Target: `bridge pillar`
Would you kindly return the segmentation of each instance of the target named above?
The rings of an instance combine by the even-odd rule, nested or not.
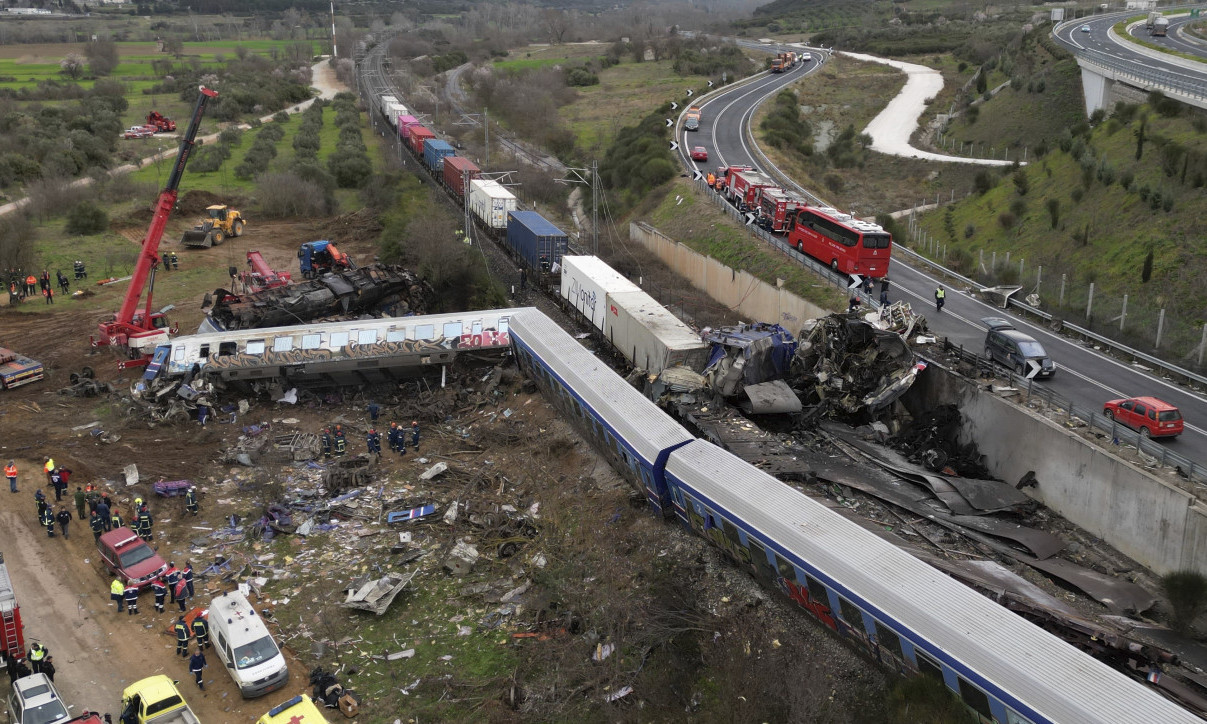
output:
[[[1109,110],[1108,106],[1111,92],[1116,81],[1106,77],[1093,69],[1084,65],[1081,68],[1083,91],[1087,118],[1095,111],[1099,109]]]

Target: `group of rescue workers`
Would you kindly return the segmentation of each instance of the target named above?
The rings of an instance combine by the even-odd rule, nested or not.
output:
[[[335,424],[334,432],[330,427],[324,428],[321,437],[323,458],[342,457],[347,453],[347,440],[341,424]],[[401,427],[395,422],[391,422],[387,435],[387,440],[390,450],[396,452],[401,456],[405,456],[407,447],[406,436],[408,429]],[[372,425],[366,435],[368,453],[381,456],[381,435]],[[420,440],[420,427],[417,421],[413,421],[409,429],[412,447],[418,452]]]

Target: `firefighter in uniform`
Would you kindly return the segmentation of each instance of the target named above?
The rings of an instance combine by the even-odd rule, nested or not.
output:
[[[195,596],[194,583],[194,575],[191,561],[186,561],[186,565],[181,572],[181,579],[186,585],[188,595],[190,598]]]
[[[195,486],[190,486],[185,497],[186,511],[192,515],[196,516],[198,513],[198,501]]]
[[[124,609],[124,596],[125,586],[120,578],[115,578],[111,584],[110,590],[111,592],[111,599],[116,602],[117,608],[117,612],[121,613]]]
[[[186,604],[189,597],[188,584],[181,576],[174,586],[174,593],[177,605],[182,613],[186,611]]]
[[[142,510],[138,515],[137,520],[137,532],[140,538],[148,542],[152,542],[152,520],[151,516],[144,506]]]
[[[380,456],[381,451],[380,444],[380,435],[373,426],[371,427],[366,437],[368,449],[368,453]]]
[[[138,614],[138,600],[139,590],[132,582],[124,589],[124,598],[128,611],[128,615],[134,615]]]
[[[123,526],[124,523],[119,511],[115,507],[111,509],[110,518],[110,522],[111,528],[115,530]]]
[[[396,422],[391,422],[390,427],[387,433],[388,446],[391,451],[398,451],[399,430]]]
[[[195,653],[190,657],[189,664],[190,672],[194,674],[196,683],[200,690],[204,690],[203,675],[203,670],[207,665],[205,657],[199,646]]]
[[[203,617],[199,615],[194,618],[192,625],[193,629],[193,634],[197,643],[198,649],[210,647],[208,621]]]
[[[48,537],[52,538],[55,536],[54,529],[55,517],[48,505],[43,505],[40,517],[41,524],[45,526]]]
[[[417,421],[413,421],[411,427],[412,443],[416,451],[418,451],[420,439],[420,429]]]
[[[167,585],[170,598],[170,603],[175,604],[175,588],[180,576],[179,571],[172,562],[169,562],[168,568],[163,575],[163,579]]]
[[[104,530],[104,521],[95,510],[90,513],[90,526],[94,535],[94,539],[98,542]]]
[[[338,457],[344,456],[346,449],[346,438],[341,425],[337,425],[334,434],[334,454]]]
[[[151,583],[151,588],[154,595],[154,606],[157,612],[164,613],[164,603],[167,592],[167,587],[161,577],[156,577]]]
[[[178,617],[178,620],[173,628],[177,638],[177,642],[176,653],[187,659],[188,654],[189,630],[185,623],[185,619],[183,615]]]
[[[329,459],[332,454],[332,438],[330,428],[324,428],[321,437],[322,447],[322,451],[324,459]]]

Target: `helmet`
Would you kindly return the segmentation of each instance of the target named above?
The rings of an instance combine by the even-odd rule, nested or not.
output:
[[[417,421],[413,421],[412,424],[412,426],[417,426],[418,424],[418,422]]]
[[[369,432],[371,433],[375,433],[376,431],[375,427],[370,427]]]

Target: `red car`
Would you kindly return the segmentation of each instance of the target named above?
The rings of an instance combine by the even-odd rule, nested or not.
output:
[[[102,535],[97,542],[100,555],[105,566],[116,576],[128,585],[133,585],[141,589],[147,586],[154,578],[167,570],[168,565],[148,544],[141,539],[129,528],[123,526]]]
[[[1138,430],[1143,437],[1173,437],[1182,433],[1184,425],[1182,416],[1178,408],[1153,397],[1136,397],[1132,398],[1113,400],[1105,403],[1103,413],[1107,418],[1112,418],[1127,426]]]
[[[692,160],[697,161],[708,161],[708,153],[705,147],[701,146],[697,146],[692,149],[690,155]]]

